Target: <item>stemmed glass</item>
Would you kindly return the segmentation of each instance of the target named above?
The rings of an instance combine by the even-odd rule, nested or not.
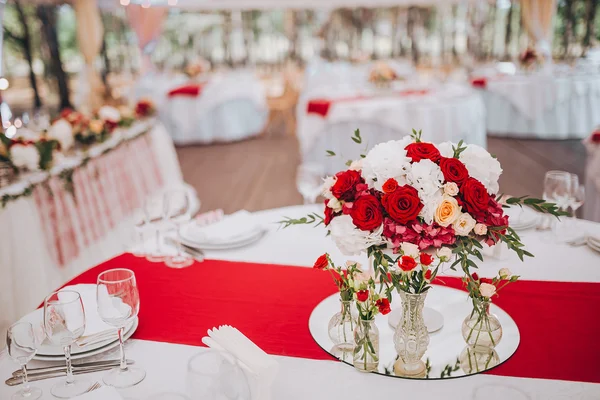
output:
[[[6,339],[7,350],[10,357],[21,366],[23,373],[23,383],[24,387],[13,395],[11,399],[15,400],[19,399],[28,399],[32,400],[40,398],[42,394],[42,390],[36,387],[31,387],[28,381],[26,365],[33,357],[37,351],[37,345],[32,324],[28,322],[17,322],[8,328]]]
[[[162,237],[161,232],[166,216],[168,210],[167,197],[163,195],[149,197],[144,203],[145,224],[150,227],[154,227],[155,239],[155,245],[149,249],[145,259],[151,262],[161,262],[165,261],[165,256],[162,250]]]
[[[131,387],[142,381],[147,374],[142,368],[128,366],[125,355],[123,338],[125,326],[137,317],[140,303],[138,290],[134,272],[127,269],[111,269],[100,274],[97,279],[97,300],[98,314],[105,323],[118,328],[118,333],[120,349],[120,367],[109,371],[103,378],[105,384],[119,388]]]
[[[571,174],[572,181],[571,182],[572,187],[571,188],[570,206],[573,212],[572,216],[573,224],[574,226],[577,219],[576,212],[583,204],[585,199],[585,189],[584,185],[580,184],[579,177],[575,174]]]
[[[302,164],[297,168],[296,180],[297,188],[300,194],[303,196],[304,204],[315,204],[317,198],[321,193],[323,183],[323,179],[325,175],[323,166],[317,164]]]
[[[221,352],[211,349],[202,352],[192,357],[188,363],[187,380],[186,378],[187,393],[195,400],[250,400],[251,396],[250,388],[247,377],[237,364],[234,359],[225,355]]]
[[[146,255],[144,239],[144,231],[146,223],[146,216],[143,210],[138,209],[134,212],[133,217],[133,228],[131,232],[131,244],[130,250],[132,254],[136,257],[145,257]]]
[[[175,228],[178,236],[182,225],[191,220],[191,196],[188,190],[181,189],[167,191],[165,194],[167,207],[167,219]],[[176,238],[177,256],[167,256],[166,265],[173,268],[184,268],[193,264],[193,259],[183,253],[179,238]]]
[[[45,333],[49,340],[52,344],[62,346],[65,354],[67,369],[67,377],[65,381],[58,383],[52,387],[51,392],[55,397],[62,398],[70,398],[86,392],[91,386],[91,382],[84,380],[74,378],[71,362],[71,347],[74,342],[83,335],[86,325],[85,311],[81,297],[78,292],[69,290],[63,290],[51,294],[44,300],[44,327]]]

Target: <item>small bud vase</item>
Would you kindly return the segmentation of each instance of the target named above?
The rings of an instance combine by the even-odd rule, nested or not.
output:
[[[429,342],[429,334],[423,318],[423,310],[427,292],[416,294],[412,294],[400,291],[400,295],[402,304],[402,317],[396,329],[394,336],[394,340],[395,348],[399,356],[399,359],[394,366],[394,370],[397,375],[403,376],[418,377],[426,372],[426,367],[422,359],[427,349]]]
[[[353,364],[356,369],[363,372],[368,372],[377,371],[379,360],[379,331],[374,321],[374,318],[368,319],[364,319],[359,317],[358,322],[354,331],[354,337]]]
[[[491,300],[473,299],[474,307],[470,315],[465,318],[462,325],[462,335],[465,341],[474,351],[478,351],[486,353],[497,346],[502,337],[502,327],[497,317],[489,311]]]
[[[328,333],[331,340],[337,348],[343,351],[351,351],[354,347],[354,330],[357,325],[357,319],[353,309],[354,302],[351,300],[344,300],[340,297],[341,310],[330,319],[328,326]]]

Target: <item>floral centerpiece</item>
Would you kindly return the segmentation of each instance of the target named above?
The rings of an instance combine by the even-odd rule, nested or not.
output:
[[[199,59],[188,63],[187,64],[184,69],[184,73],[190,78],[195,78],[202,74],[207,73],[210,68],[210,64],[205,59]]]
[[[475,259],[483,260],[482,250],[484,245],[504,244],[522,259],[533,254],[526,251],[518,235],[509,225],[509,217],[504,214],[498,182],[502,170],[499,162],[480,146],[446,142],[436,145],[421,140],[421,132],[414,133],[401,139],[378,144],[358,160],[348,161],[348,169],[326,179],[323,186],[325,202],[324,216],[314,214],[298,219],[287,218],[280,222],[285,225],[323,223],[332,239],[344,255],[355,255],[366,252],[370,259],[369,269],[374,282],[380,282],[389,301],[393,288],[399,292],[403,300],[403,319],[398,326],[395,336],[396,349],[404,364],[404,372],[412,376],[421,373],[423,366],[420,360],[429,341],[421,313],[425,296],[442,263],[452,261],[451,269],[461,268],[467,280],[473,281],[472,269],[477,267]],[[529,206],[539,211],[557,216],[564,215],[554,204],[525,196],[504,198],[506,205]],[[416,337],[419,346],[408,351],[405,345],[407,336]],[[356,143],[363,143],[358,129],[352,138]],[[469,284],[468,288],[471,292],[476,288]]]
[[[144,118],[152,116],[156,113],[156,108],[153,101],[148,98],[141,98],[137,103],[134,109],[135,115],[139,118]]]
[[[378,87],[388,87],[392,81],[397,80],[398,76],[393,68],[390,67],[387,63],[383,62],[378,62],[373,65],[370,71],[368,81]]]
[[[521,67],[528,71],[534,70],[543,64],[543,57],[540,57],[536,51],[532,48],[528,48],[519,56],[519,60]]]
[[[13,169],[15,173],[22,172],[30,172],[42,170],[46,170],[52,167],[54,157],[54,153],[61,150],[61,143],[45,134],[32,138],[18,137],[12,138],[8,138],[4,133],[0,133],[0,161],[7,164]]]

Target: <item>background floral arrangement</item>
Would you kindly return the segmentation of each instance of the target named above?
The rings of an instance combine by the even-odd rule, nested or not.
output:
[[[387,63],[383,62],[375,63],[370,71],[369,78],[369,82],[376,84],[381,83],[388,83],[398,79],[398,77],[394,69],[390,67]]]
[[[522,67],[526,69],[530,69],[539,65],[543,62],[543,58],[539,56],[535,50],[531,48],[527,48],[524,53],[519,56],[519,61]]]

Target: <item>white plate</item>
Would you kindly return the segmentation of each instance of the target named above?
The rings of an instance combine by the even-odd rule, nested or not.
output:
[[[539,218],[539,214],[530,208],[526,206],[522,207],[514,206],[509,208],[505,209],[505,213],[509,216],[509,226],[517,231],[522,230],[530,229],[536,226]]]
[[[115,348],[119,346],[119,340],[115,340],[110,342],[102,347],[92,350],[75,354],[72,355],[71,359],[75,360],[89,357],[97,355],[106,352]],[[36,354],[33,358],[36,360],[47,361],[60,361],[64,360],[64,353],[58,356],[40,355]],[[136,330],[138,326],[139,322],[137,316],[132,323],[130,329],[126,331],[123,337],[124,341],[130,338]],[[77,347],[77,346],[72,346],[74,351]]]
[[[182,235],[181,238],[181,242],[185,245],[190,247],[199,249],[204,250],[223,250],[236,248],[246,246],[255,242],[262,238],[267,231],[266,229],[260,229],[251,233],[251,234],[236,238],[236,240],[228,242],[218,243],[202,242],[194,241],[190,240]]]
[[[64,352],[62,347],[58,345],[54,345],[49,342],[47,338],[44,338],[44,341],[39,345],[37,354],[41,356],[60,357],[64,357]],[[116,341],[116,339],[109,339],[80,347],[76,345],[72,345],[72,354],[73,356],[100,348]],[[34,329],[43,329],[43,322],[44,312],[43,308],[40,308],[22,318],[21,321],[30,322],[34,327]],[[130,330],[134,322],[130,322],[125,328],[126,333]]]

